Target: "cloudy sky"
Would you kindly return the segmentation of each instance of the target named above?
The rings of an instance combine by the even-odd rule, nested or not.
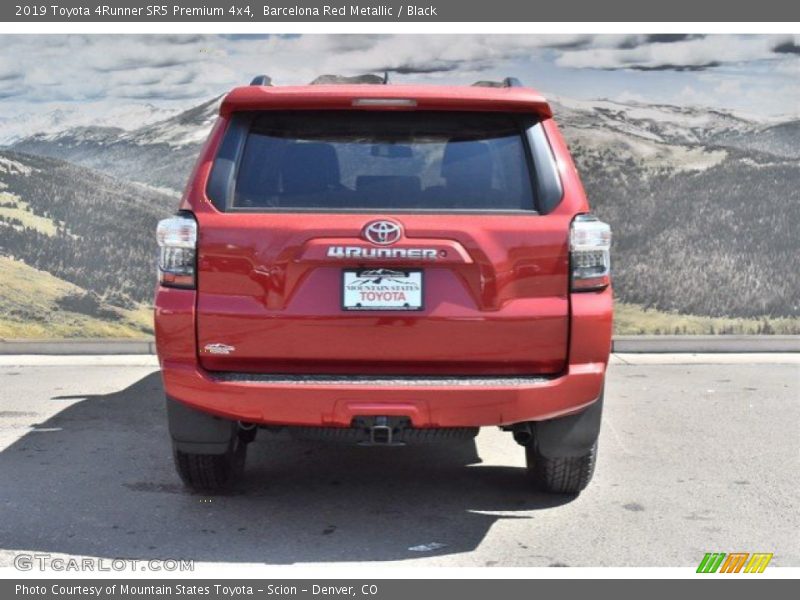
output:
[[[58,109],[62,115],[80,114],[85,121],[114,119],[124,126],[124,115],[144,114],[139,105],[153,105],[160,108],[184,108],[217,95],[259,73],[268,73],[277,84],[305,83],[322,73],[352,74],[390,70],[394,82],[468,83],[476,80],[513,75],[548,94],[583,99],[593,98],[718,107],[762,117],[800,114],[800,36],[734,35],[693,36],[673,35],[419,35],[319,35],[285,36],[124,35],[108,36],[68,35],[0,35],[0,129],[36,128],[46,114]]]

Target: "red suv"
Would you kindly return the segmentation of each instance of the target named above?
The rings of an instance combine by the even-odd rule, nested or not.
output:
[[[579,493],[591,480],[596,456],[612,320],[608,226],[591,215],[580,180],[545,99],[513,79],[461,87],[346,84],[275,87],[263,76],[228,93],[188,185],[177,215],[158,224],[159,280],[155,301],[156,335],[176,467],[186,485],[207,491],[229,485],[242,470],[246,448],[259,429],[284,429],[299,438],[339,440],[366,445],[398,445],[473,438],[481,426],[499,426],[525,448],[529,475],[537,489],[559,493]]]

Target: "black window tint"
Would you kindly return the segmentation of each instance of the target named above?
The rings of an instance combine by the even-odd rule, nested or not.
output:
[[[427,210],[448,209],[485,210],[532,210],[536,207],[525,132],[533,123],[531,118],[497,113],[351,111],[308,112],[262,112],[254,118],[239,161],[232,204],[233,208],[297,209]]]

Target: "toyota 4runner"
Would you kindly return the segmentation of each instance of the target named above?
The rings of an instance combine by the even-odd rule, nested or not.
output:
[[[546,100],[514,79],[459,87],[343,83],[276,88],[262,75],[250,85],[234,89],[222,100],[220,115],[199,158],[176,215],[158,224],[159,278],[155,301],[156,337],[176,466],[183,481],[194,489],[211,490],[229,485],[243,469],[246,447],[260,429],[285,429],[298,438],[342,440],[365,445],[398,445],[473,438],[482,426],[499,426],[524,447],[531,481],[539,490],[576,494],[588,484],[594,469],[612,322],[608,225],[592,216],[580,180]]]

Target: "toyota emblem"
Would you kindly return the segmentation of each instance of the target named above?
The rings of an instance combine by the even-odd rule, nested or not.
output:
[[[383,220],[370,222],[366,225],[363,231],[364,237],[369,241],[375,244],[382,245],[389,245],[395,243],[400,239],[402,232],[401,226],[394,222]]]

